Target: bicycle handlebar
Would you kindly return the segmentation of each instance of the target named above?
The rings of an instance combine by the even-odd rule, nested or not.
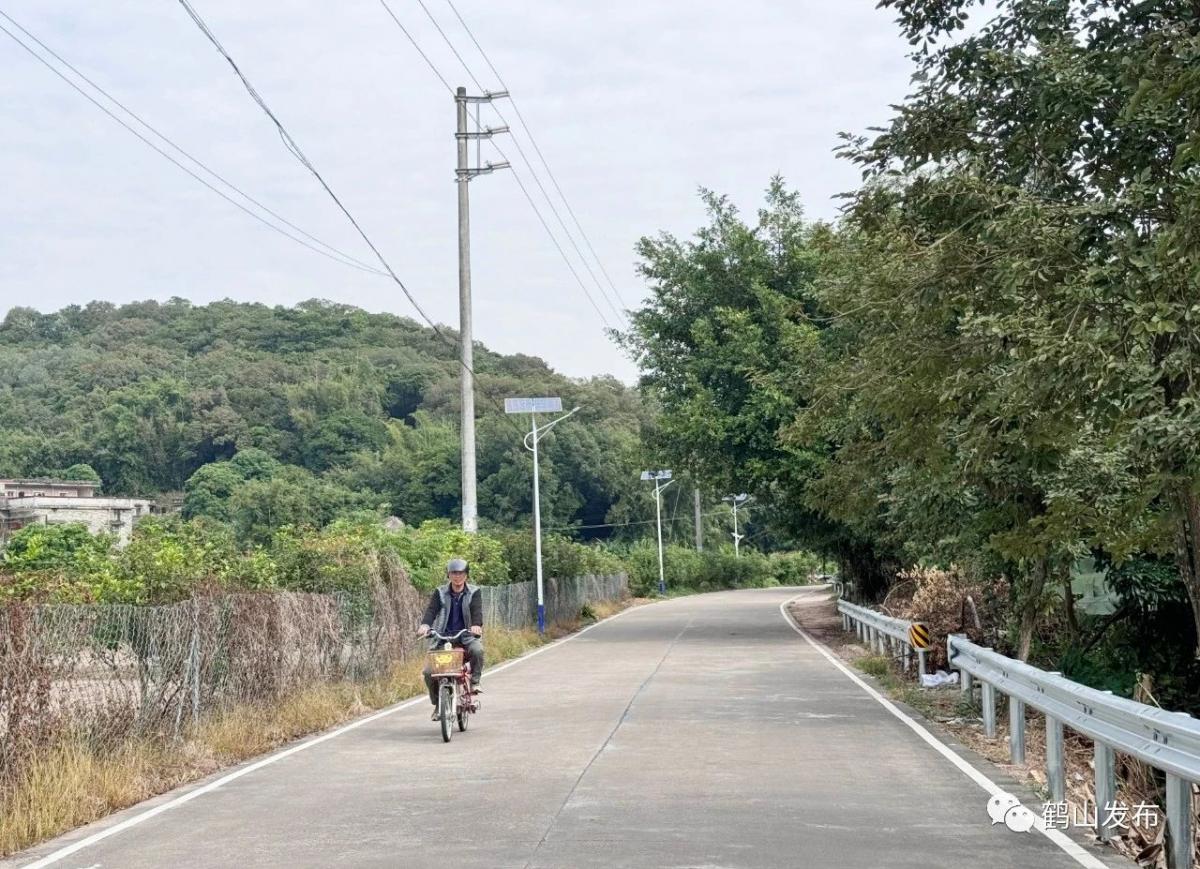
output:
[[[457,642],[465,634],[470,636],[474,636],[469,629],[464,628],[455,634],[450,636],[443,635],[438,632],[431,629],[424,635],[427,638],[431,638],[435,640],[446,642]]]

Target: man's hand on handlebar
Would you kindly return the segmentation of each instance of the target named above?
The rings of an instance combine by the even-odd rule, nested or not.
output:
[[[430,631],[430,626],[426,624],[421,624],[417,630],[417,636],[422,637],[426,636]]]
[[[476,625],[470,628],[470,633],[476,637],[481,637],[483,629],[482,626]]]

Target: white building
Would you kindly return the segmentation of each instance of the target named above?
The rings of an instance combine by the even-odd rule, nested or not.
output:
[[[136,519],[151,512],[152,501],[138,499],[95,497],[96,483],[85,481],[64,481],[44,479],[0,479],[0,546],[4,545],[11,533],[31,524],[84,524],[93,533],[115,534],[119,545],[124,545],[130,539]]]

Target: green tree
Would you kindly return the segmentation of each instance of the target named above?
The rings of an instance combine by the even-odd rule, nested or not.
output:
[[[872,390],[908,363],[925,388],[907,391],[932,417],[920,430],[926,457],[938,451],[946,458],[934,471],[970,485],[953,497],[980,500],[993,522],[988,541],[1028,566],[1027,607],[1038,598],[1038,580],[1081,546],[1094,545],[1122,556],[1140,549],[1172,553],[1200,623],[1200,418],[1193,370],[1200,340],[1195,317],[1196,275],[1200,273],[1200,189],[1195,176],[1200,152],[1200,87],[1194,56],[1200,30],[1193,3],[1104,4],[1005,0],[983,14],[964,0],[885,0],[916,49],[917,88],[880,136],[849,140],[846,154],[863,166],[867,181],[850,206],[850,266],[834,309],[854,321],[856,347],[883,334],[894,351],[905,341],[928,341],[928,354],[909,353],[882,368]],[[864,362],[855,395],[864,397],[874,359]],[[848,289],[855,276],[871,282],[864,296]],[[980,13],[988,17],[966,37],[959,34]],[[937,370],[945,374],[943,389],[931,388]],[[846,304],[868,304],[860,318]]]
[[[815,507],[812,488],[819,480],[831,446],[822,431],[809,438],[797,438],[792,424],[807,402],[813,368],[820,358],[822,322],[813,286],[821,266],[822,240],[829,230],[805,223],[798,197],[775,178],[754,223],[745,222],[728,200],[706,191],[702,194],[710,219],[687,243],[667,234],[640,241],[641,271],[652,287],[648,304],[631,315],[632,328],[620,338],[642,369],[642,387],[663,410],[645,439],[656,461],[697,476],[709,492],[752,492],[778,528],[807,546],[836,554],[845,571],[869,591],[884,586],[894,554],[868,527],[835,521]]]
[[[83,463],[78,463],[72,465],[64,470],[61,474],[62,479],[73,481],[88,481],[95,482],[98,486],[102,481],[100,475],[89,464]]]

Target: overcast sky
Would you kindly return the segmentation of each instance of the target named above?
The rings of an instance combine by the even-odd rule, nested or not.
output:
[[[645,294],[632,251],[638,238],[662,230],[689,235],[704,218],[695,192],[700,185],[728,194],[746,213],[755,210],[770,176],[779,172],[801,193],[810,217],[835,216],[834,194],[855,187],[857,170],[833,156],[837,133],[884,122],[907,89],[910,66],[890,12],[875,9],[873,0],[719,0],[566,0],[536,3],[455,2],[508,85],[622,298],[635,307]],[[288,304],[315,297],[416,316],[393,283],[322,258],[261,226],[136,140],[0,33],[0,310],[19,304],[50,311],[72,303],[184,297],[198,303],[224,298]],[[376,0],[191,1],[435,321],[458,326],[453,100]],[[0,0],[1,9],[191,153],[307,232],[364,260],[371,254],[314,180],[285,149],[271,125],[175,0]],[[570,376],[610,373],[632,382],[637,372],[603,334],[601,323],[508,172],[498,172],[471,183],[476,339],[499,351],[539,355]],[[388,2],[453,86],[471,84],[416,0]],[[500,88],[443,0],[424,0],[485,86]],[[531,193],[541,196],[510,142],[500,138]],[[611,323],[617,321],[581,264],[575,266]],[[543,201],[544,218],[557,230],[557,222]]]

